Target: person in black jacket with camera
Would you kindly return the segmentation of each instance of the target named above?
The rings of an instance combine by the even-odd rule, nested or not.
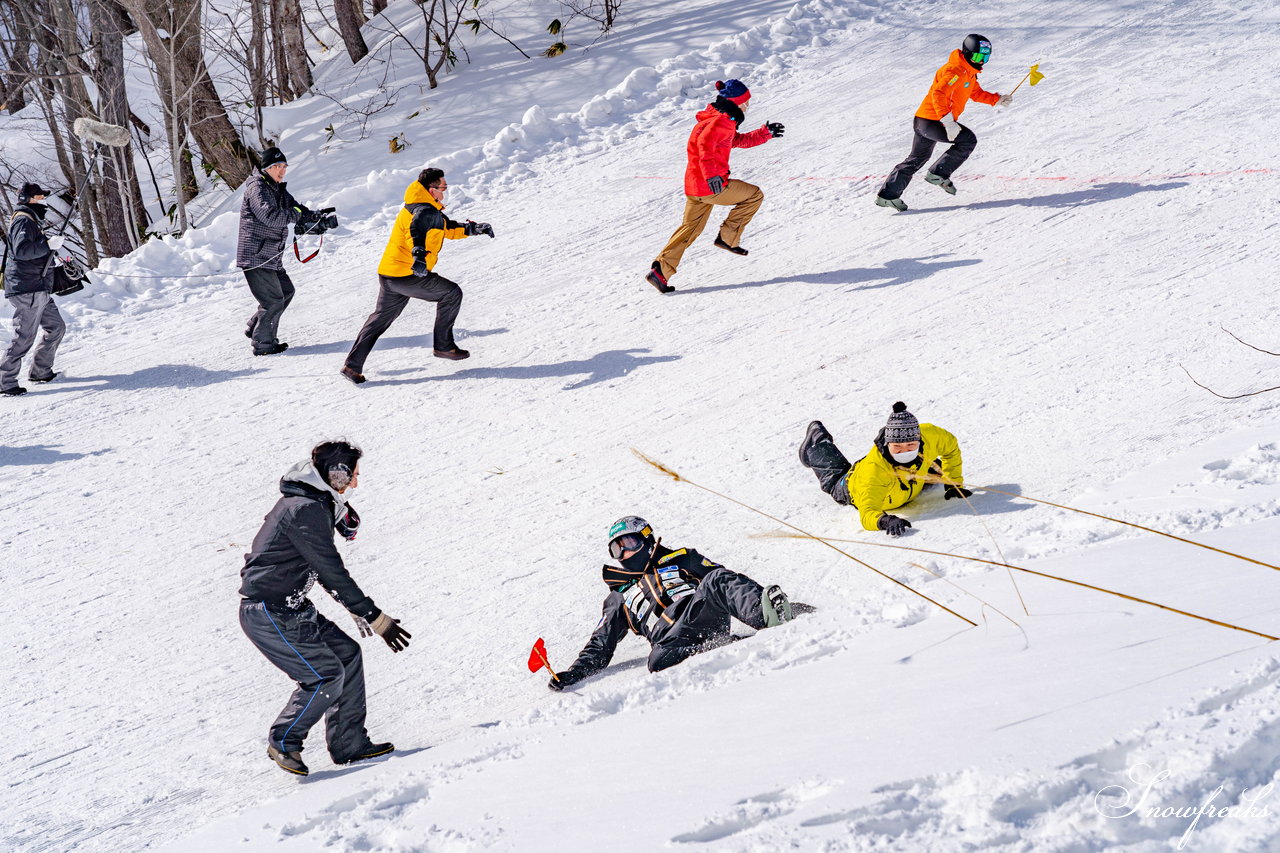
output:
[[[334,763],[345,764],[389,753],[395,749],[391,743],[373,743],[365,728],[366,698],[360,645],[314,608],[306,596],[316,580],[352,615],[362,636],[380,635],[394,653],[406,648],[411,635],[372,602],[349,575],[334,544],[334,531],[353,541],[360,519],[346,494],[358,485],[360,449],[343,440],[317,444],[308,460],[291,468],[280,481],[282,496],[266,517],[242,569],[240,624],[249,639],[267,659],[298,684],[289,701],[270,728],[267,753],[281,768],[301,776],[309,772],[300,755],[309,729],[324,716],[328,750]]]
[[[331,211],[319,215],[297,202],[287,189],[284,179],[287,168],[286,158],[278,147],[269,147],[262,153],[260,170],[246,181],[240,215],[236,264],[243,269],[250,289],[259,306],[248,322],[245,332],[252,342],[254,355],[272,355],[284,352],[288,345],[279,341],[277,335],[280,318],[295,294],[295,288],[283,267],[283,257],[290,224],[300,233],[322,233],[327,227],[336,227],[336,218]]]
[[[646,662],[651,673],[670,667],[697,653],[724,643],[730,636],[730,616],[758,630],[791,620],[794,612],[787,596],[777,584],[766,588],[745,576],[707,559],[692,549],[672,549],[661,546],[648,522],[637,516],[626,516],[613,524],[609,533],[609,553],[620,565],[604,565],[603,578],[610,591],[604,601],[602,618],[574,664],[548,681],[549,688],[559,691],[607,667],[619,643],[630,631],[647,639],[653,646]]]
[[[18,202],[7,232],[7,260],[4,272],[5,295],[12,307],[14,335],[0,365],[0,394],[11,397],[25,394],[28,390],[17,383],[23,359],[34,345],[38,331],[44,329],[43,338],[35,354],[28,378],[37,383],[49,382],[59,375],[52,369],[57,349],[65,333],[66,325],[52,297],[54,278],[53,256],[63,245],[63,236],[46,237],[42,228],[47,209],[43,202],[48,193],[35,183],[25,183],[20,191]]]

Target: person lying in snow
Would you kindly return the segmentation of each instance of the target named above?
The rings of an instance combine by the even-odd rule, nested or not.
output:
[[[603,615],[591,637],[573,665],[550,680],[548,686],[557,692],[607,667],[619,642],[630,631],[642,636],[652,644],[647,667],[652,673],[675,665],[695,654],[721,644],[730,636],[730,616],[756,629],[775,626],[792,619],[792,608],[787,596],[776,584],[766,589],[749,577],[734,572],[701,556],[695,549],[670,549],[660,545],[647,521],[637,516],[627,516],[612,524],[609,534],[609,553],[620,564],[603,566],[603,580],[610,590],[603,603]]]
[[[929,423],[920,424],[903,402],[896,402],[886,425],[878,434],[869,453],[852,466],[834,443],[831,435],[820,421],[813,421],[809,426],[799,452],[801,463],[814,471],[823,490],[838,503],[852,506],[859,511],[861,523],[866,530],[882,530],[892,537],[901,536],[911,525],[910,521],[885,511],[903,506],[916,498],[928,483],[917,475],[925,473],[940,474],[946,480],[945,499],[971,497],[972,491],[963,488],[962,459],[957,438],[945,429]]]

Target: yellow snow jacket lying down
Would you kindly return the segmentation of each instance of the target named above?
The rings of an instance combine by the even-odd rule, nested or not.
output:
[[[922,441],[921,451],[915,463],[908,465],[895,464],[885,457],[877,440],[867,455],[854,464],[847,475],[846,486],[852,503],[859,512],[861,523],[866,530],[877,531],[879,518],[888,510],[900,507],[916,498],[926,484],[924,480],[914,479],[910,476],[926,473],[934,460],[940,459],[942,475],[958,485],[963,482],[961,453],[956,437],[945,429],[929,423],[921,423],[919,427]]]

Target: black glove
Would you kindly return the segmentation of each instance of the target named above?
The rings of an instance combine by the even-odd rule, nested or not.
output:
[[[339,534],[343,536],[346,540],[351,541],[356,538],[360,521],[360,517],[352,504],[347,504],[344,513],[335,523],[335,528]]]
[[[494,232],[492,226],[488,223],[479,223],[467,219],[465,227],[465,234],[469,237],[481,234],[487,234],[490,238],[494,238]]]
[[[413,265],[411,270],[413,275],[423,277],[430,275],[426,263],[427,250],[423,247],[415,247],[412,251],[414,259]]]
[[[973,494],[972,490],[967,489],[961,486],[955,485],[947,485],[944,490],[944,494],[946,501],[955,498],[969,498]]]
[[[779,138],[783,136],[786,127],[781,123],[777,122],[767,122],[765,126],[771,134],[772,138]]]
[[[725,177],[717,176],[712,176],[706,180],[711,190],[712,194],[719,194],[724,188],[726,181]]]
[[[408,647],[408,641],[412,635],[399,626],[399,620],[389,617],[386,613],[382,613],[371,623],[370,627],[383,638],[387,644],[395,653]]]
[[[558,692],[582,680],[583,676],[577,670],[571,669],[556,674],[556,677],[549,680],[548,685],[550,689]]]
[[[903,518],[889,514],[883,514],[878,521],[878,527],[892,537],[898,537],[903,535],[908,528],[912,527],[911,523]]]

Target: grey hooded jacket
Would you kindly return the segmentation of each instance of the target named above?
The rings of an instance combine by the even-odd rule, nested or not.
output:
[[[236,263],[240,268],[279,270],[283,269],[282,261],[290,224],[295,223],[305,208],[296,201],[288,191],[285,183],[278,183],[261,173],[255,173],[245,183],[239,223]]]
[[[245,600],[263,602],[268,608],[278,610],[299,610],[308,606],[307,594],[316,580],[349,612],[368,621],[374,621],[381,612],[350,576],[335,546],[334,522],[345,510],[345,498],[328,486],[309,459],[286,472],[280,483],[282,496],[266,517],[245,559],[240,593]]]

